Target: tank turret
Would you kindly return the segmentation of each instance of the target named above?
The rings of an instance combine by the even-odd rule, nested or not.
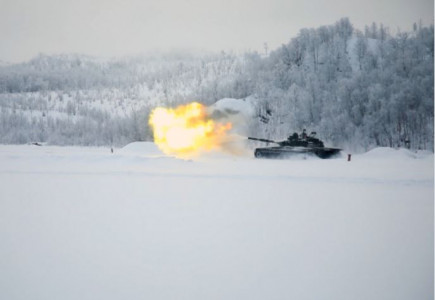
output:
[[[311,134],[307,136],[305,129],[300,135],[296,132],[291,135],[285,141],[276,141],[265,139],[252,137],[248,137],[248,139],[267,143],[277,144],[279,146],[260,148],[256,148],[254,153],[256,158],[287,158],[297,154],[313,154],[321,158],[330,158],[338,154],[342,150],[337,148],[329,148],[325,147],[323,142],[320,139],[316,138],[316,132],[311,132]]]

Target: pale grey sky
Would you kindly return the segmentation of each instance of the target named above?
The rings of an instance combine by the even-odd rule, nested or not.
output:
[[[403,30],[410,30],[413,23],[422,20],[425,25],[433,24],[434,14],[434,0],[226,0],[42,0],[0,0],[0,61],[17,62],[29,59],[41,52],[49,54],[74,52],[99,56],[115,56],[133,54],[154,50],[187,49],[202,50],[262,50],[264,41],[273,49],[295,36],[301,28],[332,24],[342,17],[349,17],[356,28],[362,29],[373,22],[382,22],[394,31],[399,27]]]

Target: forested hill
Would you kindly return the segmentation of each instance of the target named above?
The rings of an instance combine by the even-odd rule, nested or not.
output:
[[[363,32],[354,29],[348,19],[342,19],[335,24],[314,29],[304,29],[287,44],[271,53],[270,57],[251,63],[251,72],[249,78],[255,82],[252,92],[262,99],[262,114],[268,122],[265,126],[261,126],[269,138],[277,135],[284,136],[289,129],[314,128],[327,140],[344,146],[369,148],[375,146],[403,146],[404,140],[409,140],[413,148],[433,149],[434,95],[434,28],[414,25],[414,32],[403,32],[391,37],[388,28],[374,24]]]
[[[344,18],[334,24],[314,29],[302,29],[297,36],[268,55],[253,53],[236,54],[230,53],[205,54],[173,53],[105,60],[79,55],[40,55],[31,61],[20,64],[0,64],[0,143],[48,142],[53,144],[120,145],[131,141],[151,138],[147,123],[147,113],[157,105],[174,105],[194,100],[211,104],[222,98],[255,98],[256,117],[249,122],[250,134],[273,139],[285,138],[290,132],[304,128],[317,131],[328,144],[355,149],[367,149],[377,146],[403,146],[408,139],[412,147],[433,150],[434,94],[434,28],[415,24],[413,31],[391,35],[386,26],[373,24],[361,31],[354,28],[348,19]]]

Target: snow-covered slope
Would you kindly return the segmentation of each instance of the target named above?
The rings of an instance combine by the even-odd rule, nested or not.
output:
[[[354,155],[349,163],[346,159],[322,160],[258,160],[251,157],[208,157],[185,161],[161,155],[153,143],[134,143],[111,153],[109,148],[14,146],[0,146],[0,299],[305,299],[433,299],[433,191],[433,154],[423,153],[414,156],[403,150],[377,149],[363,155]]]

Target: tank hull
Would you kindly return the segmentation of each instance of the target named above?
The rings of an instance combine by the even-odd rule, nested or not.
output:
[[[313,148],[307,147],[292,147],[288,146],[286,147],[274,147],[260,148],[256,148],[254,154],[256,158],[280,159],[284,159],[289,158],[300,155],[313,155],[318,157],[324,159],[332,158],[340,153],[341,149],[334,148],[314,147]]]

